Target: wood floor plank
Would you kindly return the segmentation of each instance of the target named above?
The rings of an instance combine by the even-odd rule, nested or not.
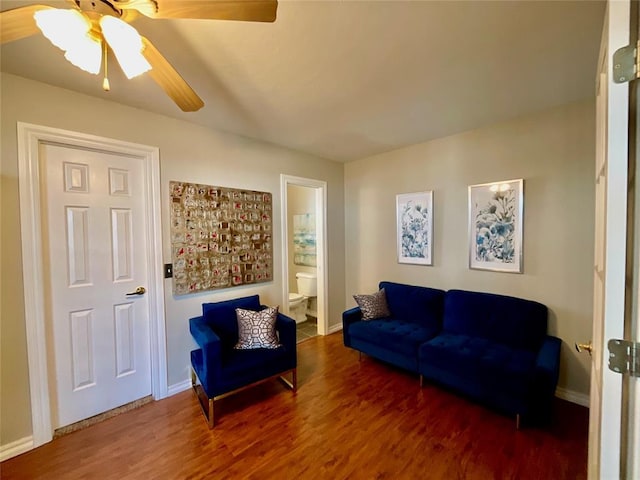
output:
[[[299,344],[299,391],[294,395],[279,382],[267,383],[226,398],[216,403],[217,425],[209,431],[194,394],[189,391],[158,401],[57,439],[41,447],[0,464],[0,476],[3,480],[20,479],[236,479],[240,478],[257,479],[506,479],[586,479],[588,409],[562,401],[556,402],[553,422],[547,427],[515,430],[515,419],[505,417],[434,385],[419,388],[418,377],[364,356],[360,362],[357,353],[343,347],[341,333],[325,337],[314,337]]]

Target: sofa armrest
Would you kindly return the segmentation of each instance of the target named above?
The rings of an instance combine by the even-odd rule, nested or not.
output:
[[[553,385],[554,390],[558,380],[560,356],[561,342],[559,338],[551,336],[546,336],[538,353],[536,360],[536,371],[538,375],[546,378],[550,385]]]
[[[201,382],[206,382],[207,386],[212,385],[216,378],[219,378],[221,366],[221,342],[220,338],[208,324],[201,315],[198,317],[194,317],[189,320],[189,325],[191,334],[195,341],[202,350],[203,359],[203,372],[197,372],[204,374],[206,378],[200,378]]]
[[[351,344],[349,332],[349,326],[354,323],[362,319],[362,313],[360,307],[355,307],[348,310],[344,311],[342,316],[343,322],[343,333],[344,345],[351,348]]]
[[[278,332],[280,341],[285,348],[294,352],[296,352],[296,322],[291,318],[281,313],[278,313],[275,326]]]
[[[189,320],[190,332],[198,346],[203,349],[215,348],[216,345],[219,346],[221,342],[220,338],[205,320],[203,316],[194,317]]]
[[[345,311],[342,316],[343,318],[343,327],[351,324],[362,319],[362,313],[360,307],[354,307]]]
[[[551,410],[559,375],[561,340],[553,336],[546,336],[538,352],[535,365],[535,378],[533,395],[535,399],[534,408],[541,419],[549,418]]]

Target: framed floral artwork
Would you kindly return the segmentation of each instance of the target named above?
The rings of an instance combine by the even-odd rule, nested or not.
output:
[[[523,179],[517,179],[469,186],[468,191],[469,213],[469,268],[514,273],[523,273]]]
[[[396,195],[397,232],[397,254],[399,263],[426,265],[432,265],[433,221],[433,191],[402,194]]]

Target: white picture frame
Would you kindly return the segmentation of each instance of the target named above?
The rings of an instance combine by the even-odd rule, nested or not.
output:
[[[516,179],[468,186],[469,234],[469,269],[514,273],[523,273],[523,210],[524,206],[523,191],[524,183],[523,179]]]
[[[433,191],[420,192],[400,194],[396,195],[397,243],[397,263],[432,266],[433,262],[432,254],[433,250]]]

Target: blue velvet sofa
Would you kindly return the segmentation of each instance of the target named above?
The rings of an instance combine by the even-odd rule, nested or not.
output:
[[[441,331],[445,292],[437,289],[386,282],[382,282],[378,285],[385,290],[387,303],[392,316],[387,318],[363,321],[360,308],[356,307],[343,313],[343,333],[345,345],[366,354],[418,374],[418,351],[421,344],[431,339]]]
[[[297,385],[297,376],[296,325],[294,320],[278,312],[275,326],[281,346],[273,349],[263,348],[244,350],[234,349],[239,337],[236,313],[236,308],[257,311],[263,310],[258,295],[254,295],[235,299],[212,303],[202,304],[203,315],[189,319],[190,331],[199,348],[191,352],[192,386],[197,395],[210,428],[214,427],[214,402],[249,386],[279,377],[295,392]],[[291,374],[291,381],[287,380],[284,374]]]
[[[385,289],[391,317],[365,321],[361,320],[359,307],[343,313],[343,332],[345,345],[389,363],[419,374],[422,386],[423,378],[450,388],[497,410],[516,416],[518,427],[521,416],[535,422],[549,417],[558,377],[561,340],[547,334],[547,307],[537,302],[508,296],[459,290],[441,291],[423,287],[381,282],[379,287]],[[420,322],[418,327],[407,325]]]

